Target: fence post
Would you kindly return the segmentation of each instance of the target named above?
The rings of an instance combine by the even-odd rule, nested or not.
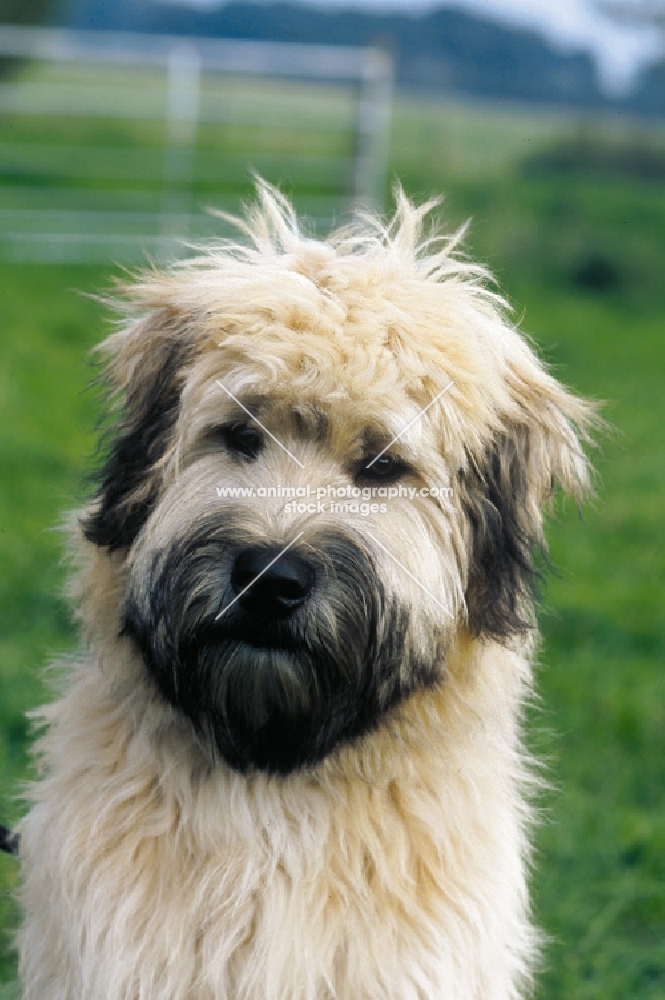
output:
[[[393,79],[393,60],[387,51],[377,48],[372,48],[365,51],[358,110],[357,151],[354,198],[356,206],[378,210],[383,209],[389,150],[389,133],[391,114]]]
[[[175,249],[174,243],[178,236],[183,237],[189,233],[192,204],[192,183],[194,175],[197,130],[200,110],[201,70],[201,60],[197,48],[190,43],[184,42],[174,46],[169,53],[167,64],[166,128],[162,208],[160,224],[160,252],[163,257],[170,257]]]

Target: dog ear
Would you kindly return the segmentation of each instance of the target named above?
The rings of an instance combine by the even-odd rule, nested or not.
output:
[[[579,502],[590,491],[589,466],[581,442],[589,441],[588,428],[599,422],[593,406],[569,394],[530,357],[527,370],[513,371],[508,381],[512,405],[480,458],[470,456],[461,477],[463,504],[470,528],[470,559],[467,578],[466,597],[469,630],[473,636],[505,642],[534,625],[534,589],[538,581],[537,556],[547,552],[543,531],[543,512],[558,485]]]
[[[113,551],[131,546],[153,509],[159,492],[158,466],[169,446],[178,412],[185,367],[192,353],[193,344],[180,324],[165,310],[155,312],[108,339],[101,347],[101,351],[112,356],[106,370],[106,378],[112,395],[119,397],[121,416],[118,424],[105,435],[109,443],[105,460],[97,476],[98,486],[95,507],[81,520],[83,533],[90,542]]]

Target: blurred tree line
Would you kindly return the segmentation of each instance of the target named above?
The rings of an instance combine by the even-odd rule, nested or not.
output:
[[[228,2],[208,5],[160,0],[0,0],[0,23],[56,23],[84,29],[159,32],[229,38],[354,45],[383,44],[394,55],[397,84],[402,87],[487,98],[635,114],[647,117],[661,117],[665,112],[665,59],[643,68],[630,94],[614,96],[603,92],[591,53],[582,49],[566,52],[555,49],[536,31],[505,24],[460,7],[448,6],[417,12],[393,10],[324,9],[293,2]],[[665,0],[589,0],[603,13],[619,22],[665,27]]]
[[[521,102],[659,116],[665,108],[661,83],[665,80],[665,61],[644,68],[630,94],[614,96],[603,91],[592,54],[588,50],[561,51],[535,30],[504,24],[494,18],[452,4],[418,11],[385,7],[376,9],[330,8],[281,0],[262,2],[187,3],[162,0],[62,0],[62,18],[71,27],[101,30],[163,32],[168,34],[347,45],[381,44],[394,54],[397,86],[410,89]],[[634,14],[639,4],[642,12],[665,9],[665,0],[614,0]]]
[[[56,0],[0,0],[0,23],[13,24],[40,24],[47,23],[56,17],[61,4]]]

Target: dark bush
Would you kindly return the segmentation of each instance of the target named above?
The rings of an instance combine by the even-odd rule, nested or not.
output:
[[[592,129],[585,127],[576,134],[535,152],[522,161],[523,173],[527,175],[560,174],[588,174],[644,180],[665,180],[665,148],[653,139],[640,133],[614,136],[601,129]]]
[[[572,282],[575,286],[581,289],[594,292],[607,292],[617,289],[621,282],[621,273],[615,262],[606,255],[600,252],[588,252],[579,260],[573,269],[571,276]]]

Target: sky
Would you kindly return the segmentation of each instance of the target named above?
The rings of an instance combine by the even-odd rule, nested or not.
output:
[[[443,6],[453,6],[491,15],[500,21],[539,29],[556,45],[565,51],[583,48],[590,50],[596,59],[601,80],[607,88],[618,93],[628,88],[637,70],[646,63],[658,57],[665,47],[665,28],[663,34],[652,28],[636,28],[617,23],[599,13],[593,0],[299,0],[322,9],[339,9],[350,8],[372,11],[403,11],[413,13],[422,12]],[[220,6],[220,0],[179,0],[201,7]]]

